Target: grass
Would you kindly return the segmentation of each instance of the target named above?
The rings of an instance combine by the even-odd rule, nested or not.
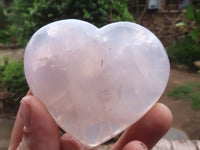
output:
[[[185,85],[179,86],[172,89],[168,94],[168,96],[169,96],[174,99],[189,100],[190,102],[191,107],[194,109],[200,109],[200,83],[187,82]]]

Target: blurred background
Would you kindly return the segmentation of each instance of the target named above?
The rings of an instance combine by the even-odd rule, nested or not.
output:
[[[171,110],[174,116],[172,128],[165,138],[173,139],[185,139],[196,140],[200,139],[200,8],[200,0],[95,0],[42,0],[31,0],[27,1],[21,0],[0,0],[0,150],[7,149],[9,142],[11,132],[20,100],[24,96],[28,89],[24,75],[23,66],[23,55],[25,46],[33,33],[42,26],[57,20],[72,18],[84,20],[89,22],[99,27],[101,27],[109,23],[119,21],[131,21],[143,25],[154,33],[161,41],[165,47],[171,63],[171,72],[168,85],[160,101],[168,106]]]

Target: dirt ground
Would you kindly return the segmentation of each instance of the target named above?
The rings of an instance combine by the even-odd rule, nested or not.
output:
[[[200,76],[193,72],[189,72],[185,70],[183,70],[172,68],[168,84],[166,89],[165,92],[161,98],[159,102],[161,102],[165,104],[170,108],[172,112],[174,117],[173,123],[172,127],[180,129],[187,133],[190,139],[200,139],[200,110],[195,110],[191,108],[190,103],[189,101],[185,100],[174,100],[167,96],[167,94],[170,90],[176,86],[182,85],[187,82],[189,81],[194,82],[200,82]],[[11,59],[22,59],[23,57],[23,50],[21,49],[12,50],[8,49],[4,49],[6,50],[0,50],[0,57],[1,57],[6,54],[10,56]]]
[[[175,128],[181,129],[187,133],[190,139],[200,139],[200,108],[199,110],[195,110],[191,108],[190,103],[188,100],[175,100],[170,98],[167,94],[170,90],[176,86],[182,85],[189,81],[194,82],[200,82],[200,76],[195,73],[186,71],[187,70],[171,69],[171,72],[168,84],[166,89],[165,92],[161,98],[159,102],[161,102],[167,105],[171,110],[173,114],[174,119],[173,120],[173,125],[171,125]]]

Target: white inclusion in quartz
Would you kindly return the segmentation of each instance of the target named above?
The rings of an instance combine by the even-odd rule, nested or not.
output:
[[[70,19],[54,22],[43,27],[34,34],[26,47],[24,61],[25,73],[28,84],[33,94],[43,102],[59,126],[88,147],[94,147],[102,143],[116,135],[134,123],[139,119],[153,106],[163,93],[167,83],[170,69],[168,57],[162,44],[155,35],[145,28],[134,23],[126,22],[120,22],[114,23],[98,28],[89,23],[78,20]]]

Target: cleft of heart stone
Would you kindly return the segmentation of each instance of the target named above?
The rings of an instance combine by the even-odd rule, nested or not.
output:
[[[110,139],[124,130],[141,118],[153,106],[163,93],[169,78],[170,67],[168,57],[162,44],[156,36],[147,29],[137,24],[129,22],[118,22],[109,24],[101,28],[98,28],[91,24],[84,21],[71,19],[53,22],[39,29],[32,37],[28,43],[25,51],[24,62],[25,75],[29,86],[33,94],[42,101],[59,126],[88,147],[92,148]]]

